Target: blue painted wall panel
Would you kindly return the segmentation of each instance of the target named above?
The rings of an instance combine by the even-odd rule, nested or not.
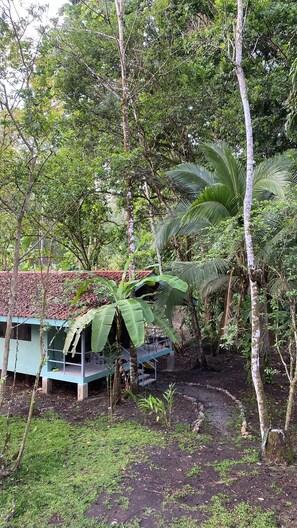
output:
[[[11,344],[9,357],[8,370],[13,372],[14,371],[16,356],[17,354],[17,360],[16,371],[25,374],[35,375],[39,366],[40,356],[39,331],[39,326],[33,325],[31,327],[31,341],[27,341],[11,339]],[[4,338],[0,338],[0,366],[2,363],[4,342]],[[47,345],[45,333],[45,348]],[[16,348],[18,343],[18,349]]]

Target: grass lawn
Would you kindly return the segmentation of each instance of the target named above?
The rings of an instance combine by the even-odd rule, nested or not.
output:
[[[73,425],[51,415],[44,418],[34,418],[27,447],[20,471],[2,484],[0,499],[0,527],[11,510],[14,514],[8,526],[47,528],[51,522],[55,525],[54,517],[63,518],[63,526],[69,526],[73,528],[93,527],[102,528],[106,526],[85,517],[84,512],[98,497],[104,491],[116,491],[127,466],[140,459],[144,459],[148,445],[162,445],[163,439],[160,433],[153,432],[133,422],[127,422],[110,425],[106,419],[96,419],[83,425]],[[14,454],[23,430],[23,420],[14,418],[11,423],[11,439],[10,452]],[[0,423],[0,430],[4,431],[4,418]]]
[[[273,514],[239,500],[236,504],[228,504],[228,500],[214,490],[206,504],[199,497],[199,479],[204,471],[211,471],[216,482],[224,469],[224,478],[235,463],[227,460],[224,465],[203,463],[204,450],[211,440],[211,435],[198,435],[180,427],[169,433],[147,428],[131,421],[126,421],[110,424],[107,419],[101,417],[79,424],[74,424],[64,421],[52,413],[47,413],[41,418],[34,418],[27,447],[20,472],[3,481],[0,496],[0,526],[43,528],[50,526],[78,528],[108,528],[117,527],[136,528],[144,526],[137,516],[133,515],[124,523],[113,523],[103,515],[99,518],[88,517],[85,512],[101,497],[100,501],[106,504],[106,511],[110,513],[117,503],[124,511],[129,509],[149,471],[155,471],[156,476],[162,469],[150,460],[150,455],[158,451],[161,457],[164,450],[168,459],[173,453],[177,460],[182,457],[185,462],[178,471],[178,480],[169,482],[160,493],[160,510],[147,508],[147,515],[152,514],[153,524],[145,525],[163,528],[272,528],[276,526]],[[11,418],[11,455],[16,451],[24,426],[23,418]],[[131,464],[141,462],[146,469],[133,483],[135,496],[130,495],[127,475]],[[197,450],[202,456],[200,465],[193,458]],[[3,442],[5,420],[1,418],[0,424]],[[242,462],[253,464],[245,455]],[[174,464],[168,475],[174,475]],[[172,517],[166,517],[168,510]],[[8,521],[4,520],[13,512]]]

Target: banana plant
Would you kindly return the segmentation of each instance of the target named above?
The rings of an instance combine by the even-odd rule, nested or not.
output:
[[[144,344],[145,340],[145,323],[153,324],[161,328],[172,341],[176,342],[177,338],[173,329],[166,318],[164,311],[159,308],[155,310],[152,302],[148,300],[146,294],[136,297],[136,293],[144,286],[153,287],[157,285],[166,283],[172,288],[186,292],[188,287],[186,283],[177,277],[166,275],[149,276],[140,280],[134,278],[126,282],[126,268],[119,283],[99,277],[85,281],[73,301],[76,302],[87,289],[91,283],[96,286],[104,287],[105,294],[110,302],[97,308],[93,308],[73,321],[69,327],[64,346],[64,354],[70,352],[75,353],[78,342],[82,332],[88,325],[92,325],[91,347],[93,352],[101,352],[107,344],[111,329],[115,324],[116,332],[117,359],[115,365],[114,396],[114,403],[118,402],[120,398],[119,382],[122,324],[124,323],[128,333],[131,344],[130,355],[130,375],[131,389],[136,390],[138,383],[137,354],[136,348]]]

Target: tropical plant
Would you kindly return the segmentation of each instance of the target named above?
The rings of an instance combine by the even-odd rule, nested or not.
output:
[[[168,242],[175,235],[197,235],[205,228],[215,225],[228,218],[234,218],[243,213],[243,204],[245,192],[245,169],[239,160],[225,144],[202,144],[201,149],[212,171],[202,166],[191,163],[183,163],[166,173],[186,199],[179,207],[174,209],[165,220],[159,230],[157,243],[162,246]],[[255,168],[253,183],[253,201],[275,197],[284,198],[284,192],[290,181],[290,172],[293,166],[293,159],[288,155],[284,154],[265,160]]]
[[[168,174],[186,199],[165,220],[160,228],[157,243],[161,246],[175,237],[192,237],[189,262],[175,262],[172,273],[177,275],[188,283],[190,288],[198,290],[205,296],[223,289],[226,291],[219,341],[225,332],[224,328],[230,324],[231,291],[235,285],[243,300],[247,287],[246,261],[244,252],[243,221],[243,204],[245,192],[245,169],[239,160],[225,144],[203,144],[201,148],[212,170],[190,163],[179,165]],[[293,155],[287,154],[264,161],[255,168],[253,184],[253,195],[254,205],[258,205],[260,200],[276,197],[283,198],[291,180],[291,174],[294,164]],[[229,252],[225,242],[225,251],[217,252],[224,232],[229,244]],[[201,348],[198,356],[203,357],[203,352]],[[201,246],[205,249],[201,258]],[[232,257],[229,253],[232,244]],[[211,246],[215,250],[209,252]]]
[[[171,426],[172,413],[173,409],[174,399],[176,391],[176,387],[174,383],[169,385],[168,389],[163,393],[162,398],[159,398],[150,394],[148,397],[135,398],[136,403],[139,409],[145,413],[145,415],[154,415],[157,422],[161,422],[164,426],[170,428]]]
[[[124,323],[127,330],[131,344],[130,351],[130,377],[131,389],[136,390],[138,383],[137,356],[136,347],[141,346],[145,341],[145,323],[153,324],[161,328],[172,341],[176,342],[176,336],[172,328],[161,310],[153,310],[151,302],[145,299],[145,295],[136,296],[136,292],[144,286],[153,287],[160,283],[167,283],[173,288],[183,291],[187,290],[187,284],[180,279],[171,275],[151,276],[139,280],[133,279],[126,281],[128,261],[119,284],[112,280],[107,280],[100,277],[87,280],[78,291],[74,302],[86,291],[90,283],[104,287],[109,303],[97,308],[93,308],[72,322],[69,328],[65,342],[64,349],[65,355],[68,351],[75,352],[81,333],[88,325],[92,323],[92,331],[91,346],[93,352],[101,352],[104,348],[108,341],[110,332],[115,323],[116,329],[116,336],[117,358],[115,364],[115,371],[113,396],[115,404],[120,399],[119,378],[122,329]]]

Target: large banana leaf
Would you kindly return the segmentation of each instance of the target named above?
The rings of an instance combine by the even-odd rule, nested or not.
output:
[[[87,279],[79,288],[74,298],[73,299],[71,304],[75,304],[85,292],[86,292],[89,285],[89,284],[93,282],[93,279]]]
[[[91,342],[92,352],[101,352],[105,346],[115,317],[116,308],[115,304],[101,306],[97,311],[93,319],[92,324],[92,337]]]
[[[122,316],[128,332],[130,339],[135,347],[139,346],[143,344],[145,340],[144,335],[144,315],[142,307],[138,300],[130,298],[131,299],[123,299],[118,302],[118,306]]]
[[[72,322],[69,327],[65,341],[63,351],[64,354],[68,354],[71,344],[72,344],[71,352],[75,353],[76,347],[78,343],[81,333],[86,326],[88,326],[93,319],[96,313],[97,309],[93,308]],[[73,345],[72,343],[73,340]]]
[[[144,318],[147,323],[152,323],[154,319],[154,315],[152,310],[147,302],[143,300],[138,298],[137,301],[141,306],[143,312]]]
[[[188,288],[188,285],[182,280],[175,276],[167,275],[155,275],[157,276],[152,276],[142,279],[138,284],[138,289],[145,284],[150,286],[154,286],[157,283],[165,282],[171,286],[173,288],[175,288],[181,291],[186,292]]]
[[[177,306],[182,306],[188,298],[188,293],[173,288],[165,282],[159,284],[159,286],[157,291],[155,295],[155,308],[157,312],[161,310],[165,313],[166,317],[170,320],[172,319],[173,313]]]
[[[117,285],[115,281],[111,279],[106,279],[102,277],[96,277],[93,281],[93,283],[101,285],[106,287],[113,296],[116,301],[117,295]]]
[[[168,321],[164,313],[160,312],[155,312],[154,315],[154,321],[155,325],[159,327],[170,340],[175,344],[178,340],[176,334],[173,328]]]

